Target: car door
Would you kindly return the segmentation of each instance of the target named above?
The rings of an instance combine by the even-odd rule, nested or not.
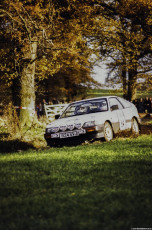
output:
[[[117,129],[121,130],[125,130],[126,128],[126,122],[125,115],[124,113],[122,104],[116,99],[118,98],[112,97],[110,98],[109,99],[109,103],[112,119],[114,123],[115,127],[116,125],[116,131]]]
[[[118,99],[123,106],[124,107],[123,110],[125,116],[127,129],[130,129],[131,127],[131,122],[134,115],[134,114],[132,105],[133,104],[128,101],[124,99],[119,97]]]

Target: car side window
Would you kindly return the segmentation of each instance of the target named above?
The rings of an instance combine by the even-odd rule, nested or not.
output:
[[[131,103],[128,101],[122,98],[119,98],[119,100],[123,105],[125,108],[130,108],[131,107]]]
[[[121,104],[116,98],[112,97],[113,98],[109,98],[110,109],[111,111],[119,109],[123,109],[123,106]]]

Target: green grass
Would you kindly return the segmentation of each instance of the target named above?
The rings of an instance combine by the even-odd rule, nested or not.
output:
[[[89,98],[105,96],[112,95],[122,96],[122,90],[105,89],[89,89],[87,92],[87,97]]]
[[[152,136],[143,135],[135,139],[127,138],[118,138],[109,143],[104,142],[78,146],[74,147],[54,148],[47,148],[39,151],[33,150],[23,151],[0,155],[0,221],[2,230],[50,230],[71,229],[80,230],[92,230],[96,229],[113,230],[137,228],[137,227],[144,228],[152,227],[152,217],[151,219],[152,208]]]
[[[98,97],[112,95],[122,96],[123,94],[121,89],[118,90],[114,89],[89,89],[87,93],[87,97],[89,98],[94,97]],[[152,97],[152,91],[147,91],[149,92],[143,91],[139,91],[141,90],[137,91],[137,98],[142,98],[140,97],[146,98],[146,96],[151,97]]]

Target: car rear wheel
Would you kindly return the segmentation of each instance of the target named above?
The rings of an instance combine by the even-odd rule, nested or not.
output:
[[[105,122],[104,127],[104,139],[107,141],[111,141],[113,138],[113,130],[110,123],[109,122]]]
[[[134,117],[132,120],[131,130],[134,135],[138,136],[140,131],[139,125],[136,119]]]

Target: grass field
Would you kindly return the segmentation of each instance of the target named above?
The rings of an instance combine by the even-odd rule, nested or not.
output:
[[[120,89],[115,90],[113,89],[89,89],[87,93],[87,97],[89,98],[94,97],[98,97],[112,95],[122,96],[122,90]],[[143,91],[137,91],[137,98],[146,98],[146,96],[151,97],[152,97],[152,91],[147,91],[149,92]]]
[[[111,230],[127,230],[133,228],[152,228],[152,135],[143,135],[135,139],[129,138],[117,138],[113,141],[109,143],[103,142],[97,142],[74,147],[54,148],[47,148],[38,151],[32,150],[15,152],[10,154],[0,154],[0,229],[5,230],[65,230],[92,230],[96,229]]]
[[[91,98],[92,97],[98,97],[112,95],[122,96],[122,90],[118,90],[108,89],[89,89],[87,92],[87,97]]]

